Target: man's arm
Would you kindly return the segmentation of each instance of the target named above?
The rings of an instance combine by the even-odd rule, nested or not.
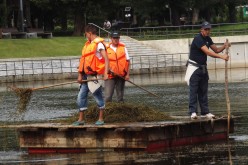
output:
[[[79,84],[81,84],[83,79],[82,72],[78,72],[78,79],[77,80]]]
[[[206,54],[212,57],[216,58],[220,58],[227,61],[229,60],[229,56],[226,54],[218,54],[215,52],[209,50],[206,45],[205,45],[201,47],[201,50]]]
[[[125,79],[128,80],[130,79],[130,75],[129,77],[130,73],[131,61],[127,50],[125,46],[125,54],[128,65],[128,68],[126,69],[128,69],[126,74]]]
[[[219,53],[223,51],[227,46],[230,47],[231,46],[230,43],[226,42],[222,45],[223,46],[218,47],[214,44],[209,47],[216,53]]]
[[[130,78],[129,74],[130,76],[130,68],[131,64],[129,59],[127,62],[128,62],[128,68],[127,73],[125,77],[126,80],[129,80]]]
[[[104,76],[104,80],[107,80],[108,78],[109,65],[109,61],[108,57],[106,53],[106,50],[105,49],[101,49],[100,52],[102,56],[105,60],[105,67]]]

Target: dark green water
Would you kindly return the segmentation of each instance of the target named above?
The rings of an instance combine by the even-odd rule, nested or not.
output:
[[[244,81],[236,82],[234,81],[229,83],[229,94],[231,102],[231,109],[232,115],[241,116],[241,118],[235,121],[235,132],[230,135],[230,143],[222,142],[199,144],[181,147],[150,153],[138,151],[129,152],[95,151],[83,154],[41,154],[28,155],[25,150],[20,150],[18,146],[18,133],[14,130],[4,129],[0,129],[0,164],[162,164],[173,164],[177,165],[204,164],[248,164],[248,82]],[[10,122],[24,121],[35,122],[67,117],[73,113],[77,112],[75,101],[79,86],[75,85],[60,87],[37,91],[33,93],[31,101],[27,109],[26,113],[20,116],[15,115],[16,106],[17,100],[15,95],[8,91],[4,91],[0,92],[0,122],[3,124]],[[179,74],[167,77],[162,75],[148,75],[138,76],[132,80],[152,92],[162,97],[160,99],[156,98],[140,89],[136,87],[127,84],[125,95],[126,102],[151,106],[166,112],[170,115],[177,116],[186,116],[188,103],[188,89],[183,80],[183,76]],[[211,112],[216,115],[222,115],[226,114],[225,88],[223,80],[219,79],[209,84],[209,107]],[[94,100],[90,97],[90,103],[94,104]]]

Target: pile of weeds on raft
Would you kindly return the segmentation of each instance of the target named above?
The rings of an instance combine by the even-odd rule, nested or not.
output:
[[[145,122],[160,121],[164,121],[172,118],[168,116],[168,115],[158,110],[156,110],[150,107],[142,105],[135,105],[128,103],[117,103],[111,102],[113,103],[107,103],[104,112],[104,122],[107,123],[112,123],[133,122]],[[93,123],[98,120],[99,110],[96,106],[90,106],[85,112],[85,122],[88,123]],[[78,113],[75,114],[75,115],[65,121],[67,123],[71,123],[77,120],[78,120]]]

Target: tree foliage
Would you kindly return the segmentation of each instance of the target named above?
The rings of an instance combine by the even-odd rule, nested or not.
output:
[[[30,4],[30,8],[26,6],[26,10],[30,10],[30,16],[27,16],[29,26],[33,26],[35,17],[39,20],[39,27],[44,27],[45,30],[54,30],[58,29],[64,31],[73,29],[73,35],[80,35],[85,25],[90,22],[94,23],[101,26],[106,18],[112,22],[114,20],[118,20],[128,24],[130,26],[147,26],[168,25],[197,24],[205,20],[215,23],[222,22],[236,22],[240,14],[238,14],[237,6],[248,4],[248,0],[183,0],[185,1],[177,0],[103,0],[30,0],[23,0],[24,4]],[[125,17],[125,7],[131,7],[130,18]],[[5,20],[7,16],[1,15],[1,20]],[[7,0],[0,0],[1,5]]]

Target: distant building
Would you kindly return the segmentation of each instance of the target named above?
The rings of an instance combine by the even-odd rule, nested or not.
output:
[[[245,18],[247,18],[248,16],[248,5],[243,5],[245,6],[236,6],[237,11],[238,10],[242,9],[244,19]]]

